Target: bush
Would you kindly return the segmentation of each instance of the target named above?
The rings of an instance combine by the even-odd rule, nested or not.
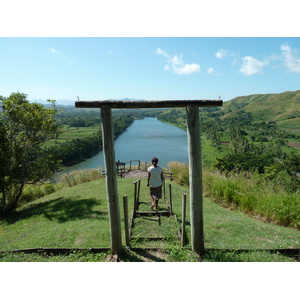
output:
[[[176,162],[173,161],[173,162],[168,163],[168,166],[173,174],[174,174],[174,181],[179,184],[181,185],[188,186],[189,184],[189,167],[187,164]]]
[[[57,188],[54,184],[48,183],[41,185],[26,185],[23,190],[22,195],[20,199],[20,205],[40,198],[46,195],[53,193],[57,190]]]

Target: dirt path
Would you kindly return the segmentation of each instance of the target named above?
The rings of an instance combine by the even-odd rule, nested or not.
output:
[[[139,170],[132,170],[128,172],[125,176],[125,178],[146,178],[148,176],[148,172],[147,171]]]
[[[287,145],[291,147],[300,148],[300,143],[292,142],[288,142]]]

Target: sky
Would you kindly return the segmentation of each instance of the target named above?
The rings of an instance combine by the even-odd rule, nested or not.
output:
[[[21,92],[27,94],[29,100],[41,99],[72,100],[97,100],[130,98],[150,100],[219,99],[226,101],[238,96],[253,94],[278,93],[300,89],[300,37],[173,37],[0,37],[0,95],[7,97],[13,92]]]

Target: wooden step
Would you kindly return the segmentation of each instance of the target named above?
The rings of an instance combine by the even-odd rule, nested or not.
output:
[[[136,215],[141,215],[139,216],[146,215],[159,215],[168,216],[172,215],[170,213],[170,211],[157,211],[153,210],[155,211],[136,211]]]

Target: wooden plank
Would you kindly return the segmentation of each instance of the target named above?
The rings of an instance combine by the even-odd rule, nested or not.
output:
[[[167,100],[133,101],[128,101],[106,100],[85,100],[81,101],[75,101],[75,108],[100,108],[106,106],[113,108],[158,108],[167,107],[165,108],[172,107],[184,107],[188,105],[196,105],[200,107],[223,106],[223,100]]]
[[[141,215],[139,216],[146,215],[163,215],[170,216],[170,211],[136,211],[136,215]]]
[[[197,105],[189,105],[186,107],[187,123],[188,143],[189,165],[190,200],[191,231],[191,236],[192,250],[199,255],[204,255],[204,242],[203,219],[203,205],[202,182],[202,167],[201,154],[200,131],[199,109]]]
[[[56,254],[58,255],[63,254],[67,254],[71,253],[75,251],[88,251],[92,253],[96,253],[107,252],[111,249],[110,248],[104,247],[100,248],[33,248],[21,249],[4,251],[0,251],[0,253],[4,253],[2,254],[9,253],[37,253]]]
[[[110,226],[111,244],[112,254],[116,254],[121,253],[122,249],[122,238],[121,229],[120,212],[118,196],[117,183],[117,176],[115,162],[114,141],[113,137],[112,122],[112,117],[111,108],[107,106],[101,106],[101,120],[102,134],[104,155],[104,159],[106,175],[106,186],[108,203]]]

